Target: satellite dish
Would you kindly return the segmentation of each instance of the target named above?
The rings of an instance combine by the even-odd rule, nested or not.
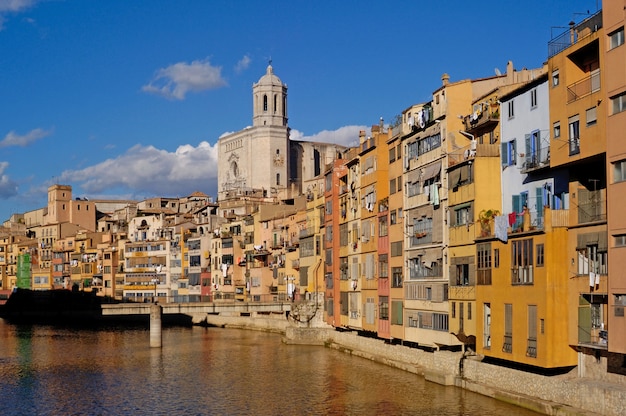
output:
[[[494,71],[496,72],[494,73],[498,76],[501,76],[502,75],[500,70],[496,67]]]

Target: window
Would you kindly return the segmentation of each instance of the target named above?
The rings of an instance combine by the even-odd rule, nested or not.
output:
[[[403,280],[402,267],[392,267],[392,287],[395,288],[402,288],[403,286]]]
[[[537,107],[537,89],[535,88],[530,91],[531,105],[531,109]]]
[[[477,245],[477,285],[491,285],[491,270],[492,264],[491,247],[491,243],[482,243]]]
[[[451,302],[451,316],[454,320],[456,317],[456,302],[452,301],[454,302]]]
[[[512,141],[501,143],[501,157],[502,167],[504,168],[508,166],[512,166],[516,164],[516,142],[514,138]]]
[[[582,248],[577,248],[578,262],[578,275],[589,275],[590,279],[590,286],[591,284],[591,279],[596,277],[596,276],[608,274],[608,254],[606,248],[600,249],[596,243]]]
[[[395,161],[396,159],[396,149],[397,148],[393,147],[389,149],[389,162],[391,163]]]
[[[328,316],[334,316],[334,303],[333,298],[329,298],[325,303],[326,309],[325,307]]]
[[[616,114],[622,112],[626,110],[626,93],[623,93],[619,95],[611,98],[611,104],[612,114]]]
[[[557,69],[558,70],[553,70],[552,75],[552,86],[555,87],[559,85],[559,70]]]
[[[505,304],[505,306],[504,339],[502,351],[508,353],[512,353],[512,342],[513,320],[513,304]]]
[[[586,110],[586,126],[588,127],[592,125],[595,125],[597,121],[596,108],[595,106],[591,108]]]
[[[624,27],[621,27],[621,28],[609,34],[609,50],[615,48],[624,44]]]
[[[467,304],[467,319],[470,320],[472,319],[472,305],[469,301]]]
[[[379,299],[379,319],[384,320],[389,320],[389,300],[388,296],[380,296]]]
[[[280,185],[280,173],[277,173],[276,176],[276,185]]]
[[[626,234],[621,234],[619,235],[614,235],[614,246],[617,247],[622,247],[626,246]]]
[[[391,324],[396,325],[403,325],[403,302],[400,300],[396,300],[392,301],[392,309]]]
[[[347,292],[340,292],[340,308],[339,306],[340,311],[340,315],[347,316],[348,316],[349,310],[349,293]]]
[[[402,241],[398,241],[400,242],[392,242],[391,245],[391,257],[403,256],[402,255]]]
[[[378,259],[378,266],[379,278],[388,278],[388,254],[379,254]]]
[[[390,180],[390,186],[389,184],[390,190],[390,194],[395,194],[396,192],[396,178],[394,178]]]
[[[512,100],[508,102],[508,118],[513,118],[514,116],[514,101]]]
[[[451,221],[451,226],[458,226],[467,225],[472,222],[472,218],[471,205],[469,204],[463,204],[453,208]]]
[[[512,285],[523,284],[533,284],[533,239],[524,239],[522,240],[516,240],[511,242],[512,258]]]
[[[614,162],[613,165],[613,181],[614,183],[619,182],[626,181],[626,160],[621,160],[623,161]]]
[[[539,267],[543,267],[544,265],[544,244],[537,244],[536,247],[536,266]]]
[[[499,268],[499,248],[495,248],[494,250],[493,259],[494,268]]]
[[[537,357],[537,305],[528,305],[528,331],[527,350],[526,355],[529,357]]]
[[[399,144],[397,145],[396,156],[396,160],[402,159],[401,158],[402,153],[401,148],[401,144]]]
[[[339,225],[340,241],[340,246],[344,247],[348,246],[349,241],[348,232],[348,225],[349,224],[345,223]]]
[[[388,234],[387,215],[379,217],[379,236],[382,237],[387,236]]]
[[[559,123],[558,121],[553,124],[553,136],[554,138],[558,138],[561,136],[561,132],[560,121]]]
[[[569,128],[568,130],[569,134],[568,138],[569,144],[569,154],[574,155],[580,153],[580,137],[579,116],[577,115],[569,118],[568,121]]]
[[[390,213],[390,223],[391,225],[395,225],[397,222],[397,215],[395,210],[392,210]]]
[[[266,112],[267,112],[268,108],[268,100],[267,95],[264,95],[263,98],[263,111]]]
[[[469,276],[469,264],[457,264],[455,268],[456,286],[469,286],[470,281]]]
[[[483,344],[485,348],[489,349],[491,346],[491,338],[490,334],[491,330],[491,303],[484,303],[483,308],[483,329],[484,327],[483,336]]]

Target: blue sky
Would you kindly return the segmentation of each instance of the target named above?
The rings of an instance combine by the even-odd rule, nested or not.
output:
[[[225,133],[237,131],[251,124],[252,112],[251,87],[264,73],[271,56],[274,71],[288,87],[289,122],[293,138],[355,144],[359,130],[377,123],[381,116],[387,122],[412,104],[427,101],[440,85],[444,71],[454,80],[492,76],[496,67],[504,72],[507,61],[512,60],[516,69],[540,67],[547,58],[547,42],[562,31],[570,20],[580,21],[588,11],[594,13],[601,2],[595,0],[459,1],[297,1],[247,0],[227,1],[101,0],[0,0],[0,223],[16,212],[24,212],[46,206],[46,188],[53,183],[72,185],[74,197],[140,199],[155,196],[185,196],[197,190],[216,196],[216,140]]]

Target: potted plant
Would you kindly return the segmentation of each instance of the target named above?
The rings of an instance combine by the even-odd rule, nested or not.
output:
[[[500,215],[500,212],[497,210],[490,209],[486,210],[482,210],[479,214],[478,218],[480,225],[480,237],[487,237],[491,235],[491,223],[496,216]]]

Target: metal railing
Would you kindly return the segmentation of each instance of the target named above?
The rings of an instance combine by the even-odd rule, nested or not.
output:
[[[548,58],[553,56],[568,48],[570,46],[585,38],[595,32],[602,27],[602,12],[598,11],[597,13],[579,23],[578,25],[571,25],[570,28],[554,38],[548,43]]]
[[[591,94],[592,93],[600,90],[600,72],[599,70],[586,77],[574,83],[567,86],[567,102],[568,104]]]

